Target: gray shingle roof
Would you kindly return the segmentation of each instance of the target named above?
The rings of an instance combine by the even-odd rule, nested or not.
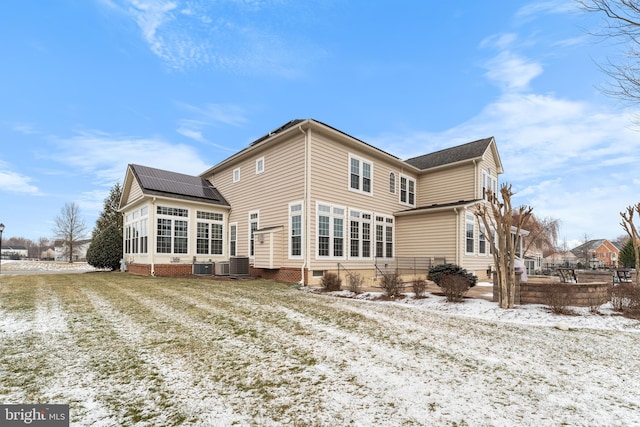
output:
[[[203,178],[159,169],[134,164],[130,164],[129,166],[139,183],[144,194],[159,195],[183,199],[208,202],[214,204],[230,206],[216,188]]]
[[[405,162],[422,170],[457,162],[481,157],[487,149],[493,138],[490,137],[439,151],[405,160]]]

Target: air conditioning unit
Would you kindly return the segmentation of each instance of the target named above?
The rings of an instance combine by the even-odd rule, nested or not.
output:
[[[220,276],[227,276],[229,275],[230,267],[230,263],[228,262],[218,262],[216,263],[215,264],[215,275]]]
[[[193,275],[209,276],[213,275],[214,267],[214,263],[194,263],[193,266]]]
[[[232,276],[249,276],[249,257],[231,257],[229,263],[229,274]]]

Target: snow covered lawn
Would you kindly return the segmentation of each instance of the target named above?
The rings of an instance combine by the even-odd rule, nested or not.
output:
[[[408,426],[412,425],[503,426],[521,425],[552,426],[640,425],[640,322],[610,315],[604,307],[605,315],[552,316],[542,306],[526,306],[507,311],[496,308],[496,303],[471,299],[459,304],[446,303],[442,297],[393,302],[371,301],[372,293],[359,298],[343,298],[300,291],[290,286],[267,281],[221,281],[147,278],[118,273],[59,274],[55,275],[0,276],[0,401],[4,403],[70,403],[73,426],[142,425],[229,425]],[[564,332],[553,326],[562,320],[572,328]]]

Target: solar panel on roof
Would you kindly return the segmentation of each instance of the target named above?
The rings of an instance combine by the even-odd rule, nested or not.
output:
[[[222,198],[215,188],[202,178],[138,165],[132,165],[133,168],[143,189],[181,196],[191,197],[208,200],[216,202],[221,202]]]

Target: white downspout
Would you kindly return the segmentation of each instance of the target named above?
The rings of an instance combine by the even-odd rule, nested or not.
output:
[[[156,197],[153,197],[151,204],[149,231],[154,230],[153,235],[153,239],[152,243],[151,248],[148,248],[150,254],[151,268],[151,276],[155,278],[155,261],[154,254],[156,246],[157,232],[155,225],[155,207]]]
[[[455,244],[455,249],[456,257],[455,264],[457,265],[461,265],[460,262],[460,216],[457,208],[453,208],[456,216],[456,223]]]
[[[309,219],[310,201],[310,191],[308,187],[310,182],[309,176],[310,170],[310,129],[305,132],[302,128],[302,124],[297,127],[304,136],[304,185],[304,194],[303,198],[304,202],[303,212],[304,224],[304,236],[306,243],[306,247],[304,251],[303,263],[301,267],[301,278],[299,284],[301,285],[305,285],[305,271],[309,265],[310,243],[310,223]]]

